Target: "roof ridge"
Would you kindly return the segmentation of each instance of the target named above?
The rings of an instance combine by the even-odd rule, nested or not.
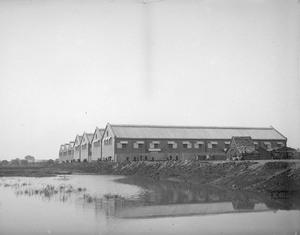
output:
[[[201,128],[204,129],[259,129],[268,130],[275,129],[271,127],[241,127],[217,126],[185,126],[167,125],[144,125],[126,124],[110,124],[111,127],[128,127],[139,128],[137,127],[144,128],[180,128],[201,129]]]

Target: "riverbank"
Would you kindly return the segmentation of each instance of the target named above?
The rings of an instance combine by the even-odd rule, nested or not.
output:
[[[278,161],[271,160],[267,161],[246,161],[234,162],[230,161],[218,162],[191,161],[183,162],[170,161],[166,162],[141,162],[121,163],[107,162],[85,163],[42,165],[37,166],[33,165],[21,166],[0,166],[0,176],[26,176],[37,177],[50,176],[60,174],[97,174],[120,175],[133,175],[145,177],[157,180],[168,180],[184,182],[191,184],[210,184],[222,186],[236,190],[259,191],[300,191],[300,161],[294,160],[282,160]]]

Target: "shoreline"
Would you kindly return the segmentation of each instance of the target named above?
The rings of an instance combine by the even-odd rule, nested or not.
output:
[[[60,164],[45,165],[39,164],[20,166],[0,166],[0,177],[18,176],[23,177],[46,177],[58,175],[69,174],[116,175],[133,176],[139,176],[156,180],[166,180],[182,182],[195,185],[209,184],[224,187],[235,190],[241,190],[257,192],[287,191],[289,192],[300,191],[300,160],[279,160],[257,161],[193,161],[183,161],[145,162],[146,161],[124,163],[106,162],[84,163]]]

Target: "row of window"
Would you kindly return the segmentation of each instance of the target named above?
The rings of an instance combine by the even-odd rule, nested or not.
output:
[[[112,137],[107,137],[103,139],[103,144],[106,145],[111,145],[112,143]]]
[[[194,145],[194,148],[203,148],[204,146],[204,142],[202,141],[197,141],[192,144],[191,142],[187,141],[183,141],[182,144],[182,148],[187,149],[192,148]],[[143,149],[145,144],[144,141],[138,141],[134,143],[133,144],[133,148],[138,149]],[[149,143],[149,148],[152,149],[159,149],[160,147],[160,142],[158,141],[151,141],[153,142]],[[178,147],[178,143],[174,141],[168,141],[168,148],[173,149],[179,148]],[[121,142],[117,143],[117,148],[127,148],[128,146],[128,141],[119,141]],[[216,141],[211,141],[207,143],[207,147],[210,148],[217,148],[218,146],[218,142]],[[103,140],[104,145],[111,145],[112,143],[112,137],[108,137]],[[272,144],[269,142],[263,142],[266,148],[270,149],[271,147],[272,149]],[[283,147],[285,143],[281,142],[277,142],[276,147]],[[224,142],[226,148],[228,148],[230,144],[229,140]],[[100,147],[100,142],[98,141],[99,142],[94,142],[94,147]],[[74,150],[79,151],[80,146],[76,146]],[[253,145],[258,146],[258,142],[255,141]],[[82,148],[86,150],[86,145],[83,145]]]
[[[202,141],[196,141],[193,145],[191,142],[187,141],[183,141],[182,144],[182,148],[188,149],[193,147],[194,145],[194,148],[204,148],[204,142]],[[133,144],[133,148],[138,149],[142,149],[146,146],[143,145],[145,145],[143,141],[138,141],[134,143]],[[151,141],[153,142],[149,143],[149,148],[152,149],[159,149],[160,147],[160,142],[158,141]],[[127,148],[128,146],[128,141],[119,141],[121,142],[117,143],[117,148]],[[179,148],[178,147],[178,143],[177,143],[174,141],[168,141],[168,148],[173,149]],[[214,141],[208,143],[208,148],[217,148],[218,146],[218,142]],[[229,147],[230,143],[231,142],[226,141],[225,144],[226,147]]]

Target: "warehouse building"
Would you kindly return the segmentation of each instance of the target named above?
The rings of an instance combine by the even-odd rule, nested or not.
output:
[[[229,146],[233,136],[247,136],[251,137],[256,148],[260,147],[266,149],[270,149],[275,147],[286,146],[287,138],[280,133],[273,127],[262,128],[232,127],[199,127],[177,126],[162,126],[140,125],[115,125],[107,123],[102,139],[102,160],[109,160],[121,162],[126,161],[151,160],[189,160],[193,159],[204,160],[208,157],[212,160],[226,160],[225,151]]]

